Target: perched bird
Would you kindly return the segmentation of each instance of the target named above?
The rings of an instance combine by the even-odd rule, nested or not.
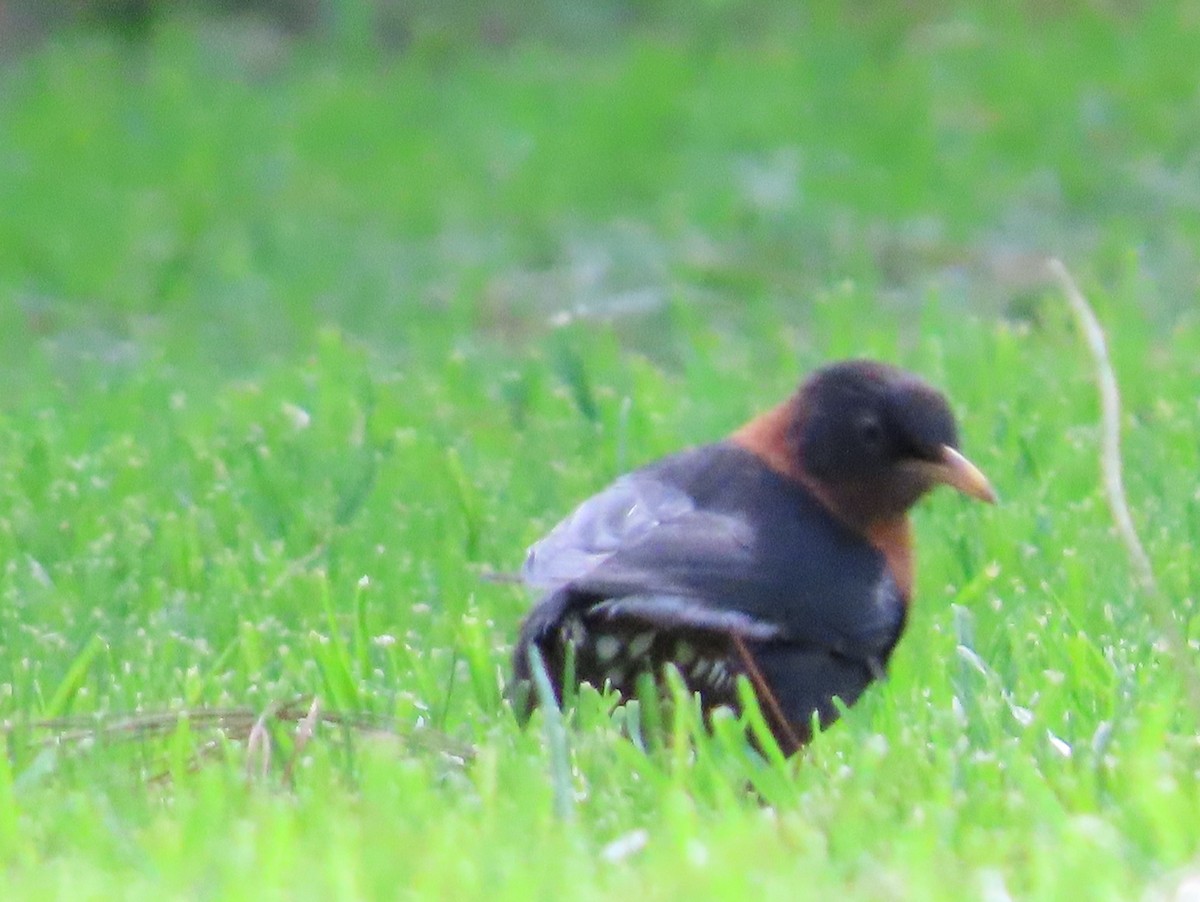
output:
[[[668,456],[621,477],[584,503],[530,549],[521,575],[528,584],[546,592],[523,622],[513,657],[518,713],[526,717],[533,707],[531,648],[537,648],[560,702],[564,678],[612,688],[627,700],[643,672],[659,676],[667,663],[674,665],[707,714],[718,706],[739,707],[736,679],[746,676],[781,750],[790,755],[810,739],[814,714],[823,728],[838,717],[835,697],[848,706],[883,672],[905,625],[914,573],[908,511],[924,493],[943,483],[984,502],[996,501],[986,477],[960,453],[955,419],[943,395],[910,373],[882,363],[851,359],[814,372],[789,400],[749,422],[723,441]]]

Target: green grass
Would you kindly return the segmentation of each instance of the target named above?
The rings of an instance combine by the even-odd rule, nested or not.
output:
[[[0,134],[0,717],[12,724],[0,765],[0,895],[6,898],[1002,898],[1136,898],[1169,891],[1196,866],[1200,828],[1200,748],[1174,663],[1164,658],[1099,491],[1095,389],[1062,299],[1036,277],[1036,254],[1063,255],[1105,320],[1123,392],[1128,491],[1163,588],[1194,646],[1200,529],[1200,322],[1196,314],[1200,22],[1183,2],[1137,10],[938,8],[917,22],[886,3],[852,15],[714,4],[687,30],[655,20],[582,46],[521,37],[496,47],[434,29],[397,56],[289,41],[266,28],[169,18],[141,45],[78,31],[4,64]],[[706,737],[681,713],[672,744],[630,741],[604,699],[586,691],[560,731],[540,715],[522,732],[501,701],[507,655],[528,599],[519,587],[481,577],[517,568],[526,545],[617,472],[684,445],[714,439],[785,395],[808,368],[849,353],[883,356],[945,387],[963,420],[965,448],[998,487],[1004,503],[986,510],[943,492],[919,509],[917,602],[890,677],[796,762],[767,764],[750,754],[732,722]],[[201,712],[232,707],[258,715],[312,695],[352,724],[321,723],[307,745],[268,717],[269,761],[243,725],[222,740]],[[136,712],[193,712],[154,736],[124,730],[70,743],[29,725],[42,718],[115,718]]]

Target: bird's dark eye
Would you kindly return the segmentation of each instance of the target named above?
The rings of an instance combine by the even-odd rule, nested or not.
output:
[[[883,428],[879,419],[873,415],[864,415],[856,422],[857,433],[860,440],[868,446],[875,447],[881,444],[883,439]]]

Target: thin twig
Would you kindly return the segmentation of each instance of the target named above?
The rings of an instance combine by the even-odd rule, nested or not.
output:
[[[264,710],[243,707],[176,709],[123,715],[103,714],[76,715],[27,721],[0,720],[0,742],[7,741],[10,753],[17,747],[33,750],[53,748],[80,755],[98,746],[113,747],[126,742],[154,743],[174,733],[185,719],[191,732],[206,731],[217,735],[202,742],[187,759],[184,770],[189,773],[198,771],[206,762],[222,756],[229,743],[245,743],[245,768],[247,780],[265,777],[273,764],[282,762],[284,784],[291,787],[301,754],[315,739],[320,725],[337,726],[366,740],[394,742],[409,753],[421,755],[433,754],[451,767],[463,767],[475,757],[473,747],[425,726],[404,728],[391,717],[362,712],[341,712],[323,708],[318,698],[300,696],[287,701],[273,703]],[[295,725],[295,737],[290,757],[280,753],[272,739],[272,726]],[[173,779],[173,770],[169,767],[150,774],[146,779],[149,785],[168,785]]]
[[[260,717],[251,729],[247,742],[247,756],[245,764],[247,780],[254,778],[254,763],[257,755],[259,762],[259,779],[266,779],[270,769],[272,745],[270,735],[267,728],[267,721],[271,714],[267,712]]]
[[[742,664],[743,671],[750,680],[765,716],[775,723],[776,729],[771,730],[785,758],[795,753],[805,744],[783,711],[777,696],[761,671],[741,636],[733,632],[732,637],[733,644]]]
[[[289,786],[293,786],[294,772],[295,766],[300,759],[303,751],[315,734],[316,728],[318,724],[321,710],[319,697],[315,696],[307,714],[297,723],[294,747],[290,758],[285,766],[283,777],[285,784]]]
[[[1200,674],[1194,665],[1187,641],[1169,601],[1160,590],[1149,558],[1137,534],[1124,489],[1120,448],[1120,406],[1117,380],[1108,354],[1104,331],[1093,310],[1064,264],[1056,258],[1049,258],[1046,266],[1065,295],[1091,353],[1101,406],[1101,437],[1100,464],[1107,501],[1119,536],[1129,556],[1138,588],[1147,601],[1167,651],[1174,657],[1195,715],[1200,717]]]
[[[1150,561],[1136,532],[1124,489],[1120,448],[1120,405],[1117,381],[1109,358],[1104,332],[1091,307],[1063,263],[1055,257],[1048,261],[1049,268],[1063,290],[1092,355],[1101,405],[1101,470],[1108,501],[1117,530],[1128,551],[1140,588],[1149,593],[1157,592],[1157,584]]]
[[[28,743],[34,748],[130,740],[144,740],[169,734],[178,728],[180,719],[186,717],[190,727],[216,730],[238,741],[246,741],[255,724],[263,717],[264,711],[247,707],[206,708],[201,707],[123,714],[91,714],[29,720],[0,720],[0,738],[25,733],[38,735]],[[313,706],[314,697],[299,696],[289,701],[273,703],[265,710],[269,720],[278,723],[297,723],[306,719],[315,727],[317,723],[342,726],[364,736],[379,736],[400,740],[415,751],[433,751],[465,760],[473,758],[473,750],[438,731],[424,727],[405,729],[391,717],[362,712],[347,713]]]

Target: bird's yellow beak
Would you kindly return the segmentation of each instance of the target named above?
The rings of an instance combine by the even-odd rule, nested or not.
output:
[[[956,449],[943,445],[941,451],[941,460],[928,465],[928,472],[938,482],[952,487],[966,495],[987,503],[996,503],[998,498],[988,479],[978,468]]]

